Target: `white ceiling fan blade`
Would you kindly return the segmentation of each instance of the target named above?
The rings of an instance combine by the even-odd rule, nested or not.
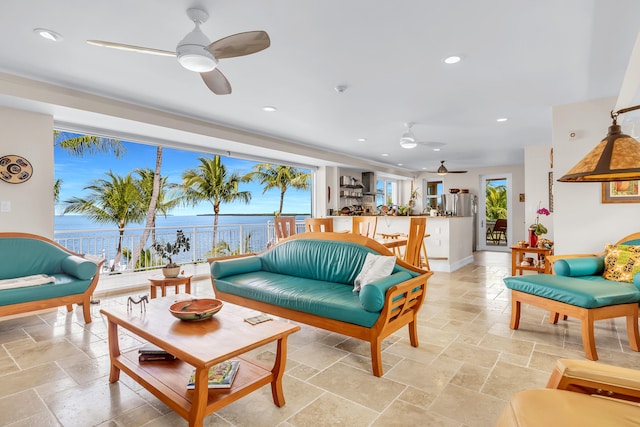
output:
[[[87,43],[92,45],[122,50],[155,55],[175,57],[176,53],[174,52],[156,49],[124,44],[112,42],[97,40],[87,40]]]
[[[636,40],[623,80],[618,98],[615,106],[613,110],[614,111],[629,107],[635,104],[636,95],[640,89],[640,33],[639,33]]]
[[[213,42],[207,47],[217,59],[221,59],[247,55],[255,53],[270,47],[270,39],[268,35],[265,31],[251,31],[231,35]]]
[[[209,72],[204,73],[200,73],[203,80],[209,89],[214,93],[218,95],[224,95],[232,93],[231,85],[222,72],[216,68]]]

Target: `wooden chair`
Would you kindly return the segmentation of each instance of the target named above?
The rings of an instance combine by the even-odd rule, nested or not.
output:
[[[333,232],[333,218],[305,218],[305,232]]]
[[[288,237],[296,233],[296,221],[295,217],[275,217],[274,222],[274,226],[277,239],[278,240]]]
[[[371,238],[371,239],[375,239],[375,235],[377,223],[377,217],[373,216],[352,216],[352,233],[357,234]]]
[[[492,239],[493,243],[501,244],[500,243],[503,238],[506,244],[507,238],[506,234],[507,230],[507,219],[497,219],[493,228],[492,233]]]
[[[421,268],[421,251],[426,233],[426,217],[412,217],[410,220],[410,224],[407,243],[404,254],[404,261],[416,267]]]

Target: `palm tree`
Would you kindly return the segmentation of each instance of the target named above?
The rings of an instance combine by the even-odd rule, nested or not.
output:
[[[229,174],[221,160],[219,155],[215,155],[213,159],[201,157],[199,158],[200,164],[196,169],[190,169],[184,172],[182,176],[184,193],[183,198],[184,202],[193,206],[203,201],[207,201],[211,203],[214,212],[213,249],[217,253],[216,243],[218,222],[221,204],[239,201],[245,203],[249,203],[251,199],[251,193],[248,191],[238,191],[239,183],[246,180],[236,173]]]
[[[293,188],[303,190],[307,190],[310,185],[310,173],[306,173],[299,169],[293,167],[266,163],[254,165],[255,171],[248,173],[245,178],[252,180],[256,180],[263,185],[263,195],[269,190],[275,188],[280,190],[280,196],[279,209],[276,216],[282,215],[284,197],[286,192],[289,188]]]
[[[83,188],[91,193],[85,198],[74,197],[65,201],[66,207],[63,214],[71,212],[84,214],[97,223],[115,223],[119,231],[119,235],[116,255],[114,259],[114,264],[110,270],[114,271],[115,266],[119,264],[122,253],[122,244],[125,227],[130,223],[140,222],[144,216],[144,209],[139,189],[131,175],[120,176],[110,171],[106,173],[108,179],[95,180],[93,184]]]
[[[155,170],[147,169],[137,169],[136,172],[139,176],[138,184],[143,200],[143,205],[147,207],[145,226],[140,240],[131,257],[130,265],[135,268],[138,257],[145,245],[150,234],[153,233],[151,241],[155,242],[155,230],[157,213],[161,213],[166,217],[167,213],[180,203],[180,198],[175,198],[165,202],[167,188],[177,187],[176,185],[167,183],[167,177],[161,177],[160,172],[162,160],[162,147],[158,146],[156,152],[156,163]]]
[[[500,185],[495,187],[487,186],[486,193],[486,220],[494,220],[502,218],[507,218],[507,191],[505,185]]]
[[[59,201],[61,186],[63,181],[62,179],[56,179],[54,183],[54,189],[53,193],[54,197],[54,203],[56,203],[56,205]]]
[[[120,141],[116,139],[87,135],[81,135],[53,130],[54,140],[54,144],[56,144],[73,155],[81,157],[87,154],[92,155],[99,153],[113,153],[116,158],[121,158],[126,150]]]

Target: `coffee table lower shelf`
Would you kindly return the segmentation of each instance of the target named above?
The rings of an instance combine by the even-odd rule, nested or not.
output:
[[[194,368],[190,365],[179,360],[167,362],[158,361],[148,362],[139,362],[137,348],[136,350],[123,353],[112,361],[115,366],[131,377],[184,418],[188,419],[191,412],[194,395],[194,390],[189,390],[186,386],[189,378]],[[237,356],[233,359],[240,359],[240,366],[231,388],[209,388],[205,413],[208,415],[235,401],[257,389],[274,381],[274,376],[272,372],[258,362],[242,356]]]

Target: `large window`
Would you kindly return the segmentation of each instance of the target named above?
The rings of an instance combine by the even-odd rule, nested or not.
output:
[[[376,180],[376,205],[379,206],[383,205],[390,206],[398,204],[397,191],[397,181],[393,180]]]
[[[424,180],[423,186],[426,190],[425,195],[425,204],[424,208],[428,210],[433,209],[441,210],[442,204],[441,195],[443,191],[443,181],[430,181]]]

